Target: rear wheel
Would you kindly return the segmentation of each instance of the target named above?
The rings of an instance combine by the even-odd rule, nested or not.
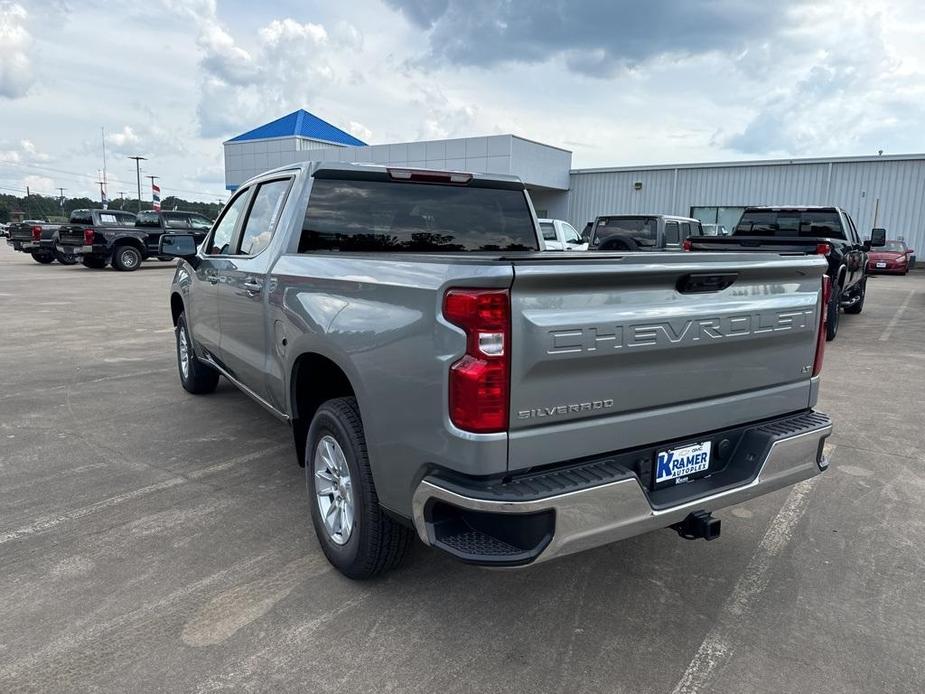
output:
[[[332,565],[349,578],[365,580],[398,566],[408,552],[413,536],[412,530],[389,517],[380,507],[369,462],[362,423],[355,398],[345,397],[330,400],[321,405],[313,419],[307,435],[305,469],[312,521],[322,550]]]
[[[102,269],[106,267],[107,263],[107,259],[91,256],[85,256],[81,258],[81,263],[84,267],[92,269]]]
[[[860,282],[857,291],[859,296],[856,302],[851,306],[845,309],[845,313],[852,314],[859,314],[862,312],[866,295],[866,278]]]
[[[831,341],[835,339],[838,329],[840,313],[840,305],[841,289],[836,286],[833,290],[828,307],[826,327],[826,340]]]
[[[49,253],[32,252],[31,255],[34,261],[43,264],[49,264],[55,261],[55,256]]]
[[[219,378],[219,373],[197,358],[190,337],[184,312],[178,318],[176,329],[176,344],[178,367],[181,384],[185,390],[193,394],[207,394],[213,392],[217,386]]]
[[[56,250],[54,254],[56,259],[60,264],[65,265],[73,265],[77,264],[78,260],[76,256],[66,254]]]
[[[120,271],[134,271],[139,267],[143,259],[142,253],[135,247],[131,245],[124,245],[114,248],[112,263],[114,268]]]

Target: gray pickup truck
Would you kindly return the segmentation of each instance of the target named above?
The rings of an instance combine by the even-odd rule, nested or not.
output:
[[[510,176],[413,170],[350,164],[303,164],[268,172],[241,185],[198,248],[192,235],[163,235],[159,254],[181,258],[170,291],[180,382],[191,394],[211,393],[222,375],[292,428],[299,462],[304,465],[313,524],[326,557],[348,577],[366,578],[398,564],[416,532],[423,542],[472,564],[505,567],[529,565],[669,526],[685,537],[713,539],[721,528],[711,512],[812,477],[828,467],[822,444],[832,429],[829,417],[815,411],[825,341],[826,261],[821,256],[768,253],[542,253],[536,216],[522,181]]]

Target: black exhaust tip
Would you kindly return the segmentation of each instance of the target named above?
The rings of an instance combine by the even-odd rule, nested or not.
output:
[[[721,535],[721,519],[713,517],[711,513],[703,511],[697,511],[690,514],[682,521],[671,526],[682,538],[690,540],[702,539],[709,541],[716,539]]]

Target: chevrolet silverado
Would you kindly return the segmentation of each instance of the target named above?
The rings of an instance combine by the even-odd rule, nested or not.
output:
[[[267,172],[240,186],[201,245],[190,234],[163,235],[159,254],[180,258],[170,291],[180,385],[192,394],[209,394],[223,376],[292,429],[298,461],[305,469],[310,516],[323,551],[334,566],[350,578],[367,578],[397,565],[414,537],[467,563],[499,567],[527,566],[668,526],[686,538],[714,539],[721,525],[712,512],[812,477],[828,467],[822,444],[833,428],[827,415],[815,411],[823,356],[828,285],[824,256],[766,253],[598,252],[543,251],[538,223],[525,185],[513,176],[389,168],[375,165],[304,163]]]

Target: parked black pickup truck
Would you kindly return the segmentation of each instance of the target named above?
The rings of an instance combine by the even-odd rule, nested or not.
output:
[[[8,245],[21,252],[29,253],[36,262],[43,264],[49,264],[57,260],[63,264],[70,265],[77,262],[73,254],[58,251],[56,247],[59,225],[40,220],[26,220],[19,223],[11,224],[8,230]]]
[[[691,236],[684,244],[685,250],[700,251],[747,250],[804,253],[817,253],[826,256],[829,265],[827,273],[831,281],[826,338],[830,342],[837,334],[840,308],[851,314],[861,313],[865,301],[867,276],[867,252],[873,247],[884,246],[886,233],[877,229],[869,241],[862,241],[851,216],[842,207],[804,206],[785,207],[747,207],[732,235],[727,237],[709,236]]]
[[[211,227],[211,222],[199,213],[174,211],[166,212],[143,211],[136,215],[120,211],[104,210],[75,210],[69,224],[61,227],[59,234],[59,250],[73,249],[85,267],[97,269],[104,268],[110,261],[115,269],[123,271],[137,270],[143,260],[158,256],[158,248],[161,235],[165,233],[178,233],[191,234],[201,242]],[[130,219],[120,220],[113,224],[113,219],[122,215],[130,215]]]

